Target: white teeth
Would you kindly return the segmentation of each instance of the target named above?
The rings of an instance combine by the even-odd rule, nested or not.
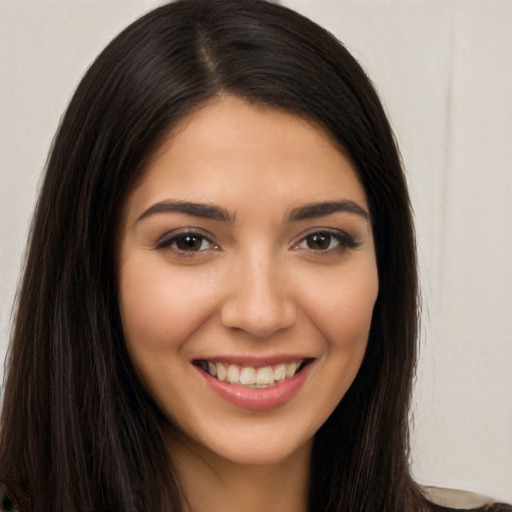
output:
[[[288,378],[292,377],[295,373],[297,369],[301,363],[295,362],[288,365],[287,365],[285,374],[287,378]]]
[[[224,365],[221,363],[216,363],[216,375],[218,379],[222,381],[226,380],[226,371]]]
[[[239,380],[241,384],[246,385],[254,385],[256,382],[256,372],[255,368],[249,367],[244,367],[241,371]]]
[[[278,382],[284,380],[286,376],[286,365],[284,364],[279,364],[274,370],[274,378],[276,382]]]
[[[227,375],[227,381],[231,383],[239,383],[240,371],[238,367],[234,365],[230,365],[228,368]]]
[[[256,384],[261,385],[273,385],[274,383],[274,373],[271,367],[262,367],[264,368],[259,368],[256,373]]]
[[[297,361],[290,363],[281,363],[274,366],[269,366],[257,368],[251,367],[243,367],[233,364],[227,365],[221,362],[203,361],[199,365],[212,376],[222,381],[226,381],[233,384],[239,384],[249,387],[260,387],[262,388],[272,386],[288,378],[293,377],[304,361]]]

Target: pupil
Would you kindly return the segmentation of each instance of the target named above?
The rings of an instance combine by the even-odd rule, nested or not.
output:
[[[330,244],[331,238],[329,234],[313,234],[308,239],[308,248],[315,250],[324,250],[328,248]]]
[[[194,251],[198,250],[201,246],[201,238],[193,235],[187,235],[180,237],[177,241],[177,245],[178,249],[186,251]]]

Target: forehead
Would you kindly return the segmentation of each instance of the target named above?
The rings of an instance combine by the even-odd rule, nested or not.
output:
[[[274,198],[286,207],[294,208],[293,203],[310,202],[346,198],[357,202],[367,209],[366,196],[353,165],[341,149],[323,129],[299,116],[282,110],[250,104],[243,100],[231,97],[224,97],[213,100],[183,119],[155,152],[146,167],[141,180],[132,195],[131,202],[135,201],[137,208],[149,207],[149,203],[168,199],[170,195],[174,199],[220,202],[234,208],[245,205],[248,197],[259,197],[261,207]]]

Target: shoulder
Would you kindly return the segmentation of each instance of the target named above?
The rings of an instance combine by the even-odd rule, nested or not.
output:
[[[0,483],[0,512],[16,512],[17,509],[4,484]]]
[[[432,512],[446,512],[459,510],[474,511],[501,512],[512,512],[512,506],[504,504],[494,503],[493,499],[487,496],[467,491],[445,488],[428,486],[422,488],[423,494],[433,505]]]

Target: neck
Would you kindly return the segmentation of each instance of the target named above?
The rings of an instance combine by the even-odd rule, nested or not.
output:
[[[248,465],[235,463],[190,442],[185,443],[181,442],[170,443],[173,464],[185,498],[185,508],[186,512],[259,512],[306,512],[309,486],[309,470],[312,442],[302,447],[285,459],[268,464]]]

